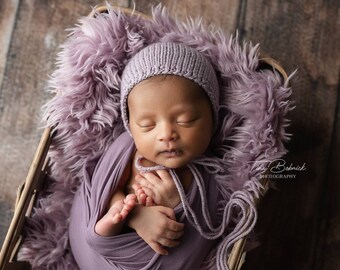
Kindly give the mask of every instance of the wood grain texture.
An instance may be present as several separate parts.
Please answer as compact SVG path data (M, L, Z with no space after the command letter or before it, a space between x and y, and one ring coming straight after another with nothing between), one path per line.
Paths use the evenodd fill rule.
M58 50L58 46L65 40L67 33L65 29L74 26L80 17L88 15L94 6L102 3L92 0L81 1L73 0L64 1L52 0L25 0L21 1L0 1L0 35L1 39L0 64L0 136L1 140L0 149L1 160L0 165L0 243L2 243L5 229L8 225L15 200L17 187L24 181L42 133L40 118L40 107L51 98L46 91L48 76L55 68L55 60ZM129 1L117 1L118 4L127 6Z
M261 48L286 66L289 72L296 68L298 72L293 82L294 91L293 98L296 102L296 109L291 113L292 125L290 130L294 135L288 147L291 153L286 157L287 163L300 164L306 163L307 171L301 172L296 180L277 181L279 192L272 192L271 196L266 197L261 207L261 215L257 230L261 234L262 246L253 252L249 253L244 269L263 269L337 269L324 266L325 256L324 245L325 239L328 207L326 202L329 195L326 190L329 181L334 181L329 176L331 147L334 134L338 131L334 129L335 112L338 105L339 65L339 50L336 46L339 42L339 31L338 4L334 1L302 1L293 4L286 1L271 1L270 3L262 1L248 1L245 10L244 20L239 24L242 29L243 38L261 43Z
M14 200L16 183L24 180L31 160L41 133L36 131L39 126L40 110L41 105L50 98L45 91L48 75L53 69L58 46L66 36L64 29L76 23L80 14L88 14L90 4L94 6L94 2L80 5L75 1L67 1L66 4L58 5L58 1L22 1L18 9L15 26L13 30L6 60L6 69L1 87L0 119L2 143L0 147L1 156L5 158L2 163L0 170L3 184L7 187L13 187L14 191L10 190L4 195L4 199Z
M0 4L0 86L2 86L7 60L7 56L10 44L11 37L13 30L16 17L16 13L18 8L18 1L13 1L9 2L2 1ZM0 243L2 243L5 234L6 234L9 223L12 216L13 202L8 202L5 198L4 191L13 188L10 186L5 188L3 184L4 180L1 178L4 173L4 169L0 169L0 217ZM1 113L1 104L3 104L3 96L0 88L0 115ZM2 161L0 166L6 167L9 166ZM0 137L1 138L0 145L3 145L4 140ZM0 124L0 136L3 129Z
M319 250L319 256L323 263L323 269L329 269L331 270L340 269L339 250L340 252L340 186L339 182L340 170L340 129L340 95L338 95L336 116L334 124L333 134L331 146L330 160L329 164L327 182L325 189L324 208L325 213L324 226L322 226L321 237L323 241L323 244ZM338 87L338 92L340 91L340 87Z
M19 0L14 0L16 1L4 1L0 2L0 86L2 83L3 77L5 69L6 64L6 60L8 51L15 21L16 16L16 12L18 7Z
M222 28L225 33L230 34L235 33L238 11L239 7L239 1L234 0L224 1L213 0L209 1L201 1L189 0L177 1L167 0L163 1L157 0L137 0L136 3L136 8L137 10L147 14L151 14L151 8L160 4L165 7L173 16L177 16L181 20L186 21L188 17L197 18L202 17L205 25L212 24Z

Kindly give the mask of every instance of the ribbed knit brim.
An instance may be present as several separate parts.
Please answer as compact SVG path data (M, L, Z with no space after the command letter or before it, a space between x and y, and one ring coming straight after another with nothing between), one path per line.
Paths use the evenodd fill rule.
M121 84L121 109L124 125L127 131L130 132L128 122L127 103L127 99L130 92L137 84L151 77L159 75L178 75L193 81L203 88L209 98L212 105L214 121L214 126L216 130L218 120L219 88L215 71L210 62L200 53L196 50L182 44L176 43L154 43L141 50L131 58L123 72Z

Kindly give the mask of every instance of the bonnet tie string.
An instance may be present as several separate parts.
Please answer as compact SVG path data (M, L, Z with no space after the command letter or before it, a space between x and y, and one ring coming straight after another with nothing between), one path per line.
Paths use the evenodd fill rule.
M185 195L185 192L179 179L174 170L170 169L169 171L174 181L179 193L182 203L184 212L189 222L201 235L207 239L212 240L219 238L225 231L231 219L232 208L239 207L240 211L240 219L232 232L227 235L221 242L218 247L216 257L217 263L217 267L219 270L228 269L226 254L230 247L241 238L248 234L255 226L257 219L257 214L253 198L249 191L245 190L234 192L225 207L223 212L222 223L217 227L213 227L207 205L206 191L202 177L195 166L188 164L189 168L193 174L196 183L198 187L200 197L202 205L202 213L206 224L209 229L208 232L204 230L199 222L197 217L190 205Z
M241 238L247 235L255 226L257 219L257 214L252 194L248 190L244 190L233 192L228 203L224 206L222 221L220 225L216 227L212 224L211 218L208 209L206 194L206 191L202 177L197 168L191 164L187 164L194 177L194 180L197 185L202 206L202 212L205 223L210 231L205 231L199 221L186 196L182 185L174 169L169 169L163 166L158 165L151 167L145 167L141 165L142 156L136 160L135 165L137 169L143 172L148 172L156 170L168 169L179 193L185 215L192 226L205 238L209 240L213 240L222 236L225 232L230 221L231 221L232 209L238 207L240 210L239 216L240 218L235 227L221 242L218 247L216 256L217 266L219 270L229 269L227 262L227 253L231 246Z

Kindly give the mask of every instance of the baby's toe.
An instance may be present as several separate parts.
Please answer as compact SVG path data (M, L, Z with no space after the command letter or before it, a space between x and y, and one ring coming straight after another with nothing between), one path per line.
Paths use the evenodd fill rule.
M113 216L112 221L113 224L117 224L122 221L122 216L120 212L118 212Z

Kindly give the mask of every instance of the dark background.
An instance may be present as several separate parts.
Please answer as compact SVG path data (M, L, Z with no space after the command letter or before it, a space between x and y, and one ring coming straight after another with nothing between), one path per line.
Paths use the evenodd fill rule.
M275 180L277 189L268 192L259 207L260 217L255 231L263 244L247 254L245 266L241 269L309 270L314 269L340 269L340 171L340 137L339 86L340 2L336 0L295 1L233 0L192 0L176 1L136 0L136 10L150 14L151 6L161 3L180 18L203 16L205 24L212 23L223 29L226 34L233 34L238 29L240 39L261 44L261 51L279 61L288 73L299 70L292 81L293 97L296 108L289 116L292 122L289 130L293 135L291 142L287 146L290 152L285 158L287 164L300 165L306 164L306 171L296 172L296 179ZM18 185L24 181L42 132L40 120L40 106L51 98L46 91L46 82L53 69L59 44L65 40L67 33L64 29L73 26L81 16L85 16L91 11L91 7L105 2L82 0L0 0L0 243L2 242L11 218ZM133 7L132 1L110 1L110 3L127 7Z

